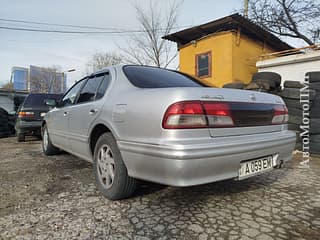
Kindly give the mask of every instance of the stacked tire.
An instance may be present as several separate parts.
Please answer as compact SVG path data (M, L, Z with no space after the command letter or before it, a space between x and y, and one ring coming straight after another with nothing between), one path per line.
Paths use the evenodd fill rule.
M253 75L251 83L246 86L245 89L250 90L256 91L265 92L276 94L281 90L281 76L278 74L274 72L258 72Z
M5 109L1 108L0 109L0 138L8 137L9 133L8 120L8 113Z
M245 88L245 84L241 81L236 81L234 82L228 83L223 85L223 88L238 89L243 89Z
M258 72L253 75L252 80L247 86L241 82L235 82L226 84L222 87L226 88L243 89L269 93L281 96L285 102L288 109L289 115L288 128L291 130L296 131L297 137L296 149L301 150L302 148L302 140L300 136L301 131L300 125L307 125L302 123L304 118L303 113L308 111L308 109L303 110L304 105L300 101L301 93L306 91L301 91L306 86L297 81L292 81L288 80L284 82L284 88L281 90L281 76L274 72ZM310 100L309 105L309 115L304 116L309 119L310 125L309 131L310 137L310 152L320 154L320 71L315 72L310 72L306 73L306 76L309 80L309 86L308 99Z
M311 134L310 141L310 152L320 154L320 73L319 71L317 72L310 72L306 73L307 78L309 79L309 83L310 91L314 91L315 92L315 96L311 105L310 114L310 136Z
M303 86L300 82L288 80L284 82L284 87L282 91L280 91L278 95L281 96L284 101L285 102L288 109L289 114L288 129L296 132L297 138L296 145L296 149L302 150L302 140L300 136L301 129L300 128L301 123L302 125L303 117L303 112L302 105L300 101L300 89L304 87Z

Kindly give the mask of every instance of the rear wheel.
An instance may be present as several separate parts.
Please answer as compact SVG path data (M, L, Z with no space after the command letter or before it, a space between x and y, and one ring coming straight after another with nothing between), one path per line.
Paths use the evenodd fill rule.
M50 139L46 124L43 128L43 133L42 146L44 154L48 156L53 155L55 155L59 153L61 151L53 145Z
M25 140L25 134L23 133L17 133L17 141L20 142L24 142Z
M111 200L116 200L126 198L130 196L136 189L137 181L129 176L128 175L127 169L123 161L115 140L111 133L105 133L100 136L95 147L94 156L94 165L93 163L95 177L98 189L100 190L103 196Z

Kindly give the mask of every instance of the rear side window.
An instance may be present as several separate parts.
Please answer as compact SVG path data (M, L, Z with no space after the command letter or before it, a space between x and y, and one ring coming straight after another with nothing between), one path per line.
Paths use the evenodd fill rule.
M107 73L103 79L97 91L96 96L96 100L102 98L104 95L109 84L110 80L110 75Z
M104 75L99 75L88 79L85 85L82 89L79 96L77 103L80 103L87 102L95 100L96 91L100 85L100 84L104 77Z
M24 103L23 106L26 107L41 107L46 106L45 103L45 99L52 98L57 100L58 102L61 98L61 95L57 94L31 94L26 98Z
M139 88L159 88L182 87L207 87L197 80L185 74L179 72L167 70L159 68L154 67L132 66L123 66L123 70L125 74L131 83L135 86Z

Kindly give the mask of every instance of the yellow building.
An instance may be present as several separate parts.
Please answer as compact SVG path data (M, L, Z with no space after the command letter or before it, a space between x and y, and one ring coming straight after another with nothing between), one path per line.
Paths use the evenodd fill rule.
M291 49L292 47L287 44L274 35L266 31L252 22L238 14L234 14L229 16L198 26L187 29L165 36L164 39L170 40L176 42L178 46L180 62L179 65L181 71L199 78L204 82L212 86L222 87L226 83L237 81L241 81L245 83L249 83L253 74L257 72L256 63L258 57L262 54Z

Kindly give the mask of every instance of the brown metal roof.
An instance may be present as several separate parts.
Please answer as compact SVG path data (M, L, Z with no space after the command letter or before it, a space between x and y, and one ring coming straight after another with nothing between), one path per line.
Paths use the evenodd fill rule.
M199 39L207 35L212 34L217 32L241 29L241 32L251 38L259 40L266 43L275 50L278 51L292 49L293 47L284 42L277 37L246 18L237 13L229 16L224 17L211 22L190 28L174 33L167 35L162 38L176 42L177 42L179 47L186 44L191 42L191 41Z

